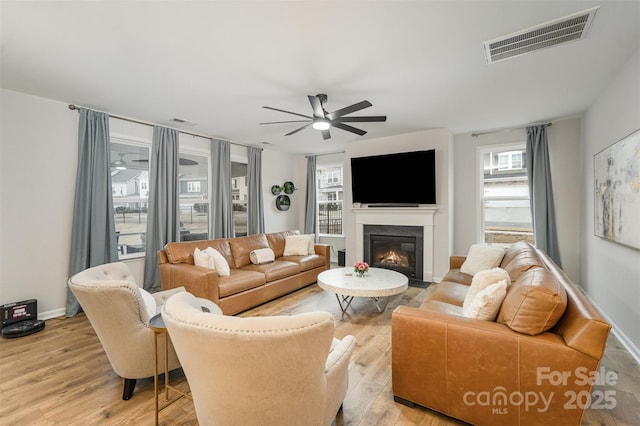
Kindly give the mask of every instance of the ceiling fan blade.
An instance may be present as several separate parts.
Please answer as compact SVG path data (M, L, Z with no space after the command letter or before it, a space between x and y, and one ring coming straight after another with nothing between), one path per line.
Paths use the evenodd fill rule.
M336 120L338 122L385 122L387 117L385 116L362 116L360 117L342 117Z
M372 106L370 102L365 100L344 108L335 111L327 114L326 118L330 120L335 120L335 119L343 116Z
M325 116L322 106L322 104L317 96L308 95L308 98L312 107L313 111L313 116L317 118L324 118Z
M325 130L321 131L324 140L327 140L331 138L330 131L328 130Z
M291 120L289 121L283 121L265 122L259 123L260 125L269 124L278 124L289 123L304 122L308 122L308 120Z
M310 116L297 113L276 108L265 106L263 106L263 108L281 112L298 116L310 119L314 118Z
M292 131L284 135L287 136L288 136L296 133L304 129L313 123L311 123L311 122L307 124Z
M338 122L333 122L330 124L334 127L350 132L357 134L361 136L367 133L366 131L357 128Z

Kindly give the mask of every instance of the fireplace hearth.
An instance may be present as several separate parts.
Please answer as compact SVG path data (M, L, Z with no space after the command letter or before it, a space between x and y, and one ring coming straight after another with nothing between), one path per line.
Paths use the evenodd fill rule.
M364 225L363 236L364 259L373 267L391 269L404 274L411 280L423 281L423 227L417 226L375 225Z

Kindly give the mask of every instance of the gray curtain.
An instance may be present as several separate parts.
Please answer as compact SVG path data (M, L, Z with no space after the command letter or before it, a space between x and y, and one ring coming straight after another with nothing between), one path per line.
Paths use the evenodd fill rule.
M213 191L211 203L211 210L210 235L212 239L234 237L233 210L231 190L231 166L230 143L227 141L212 139L211 145L212 185Z
M247 187L248 193L248 217L247 230L249 235L263 233L264 231L264 213L262 189L262 148L248 146L248 153Z
M147 217L145 262L144 271L144 288L152 292L161 289L161 284L157 256L158 250L162 249L166 243L179 241L180 235L179 231L180 215L179 206L178 153L179 147L177 130L154 125L149 174L149 199Z
M78 142L78 158L72 228L69 276L91 267L116 261L118 257L111 184L109 118L108 114L80 108ZM67 288L66 316L75 316L81 307L71 291Z
M317 156L307 156L306 196L305 201L305 213L304 232L307 234L316 233L317 224L316 175L316 170Z
M560 255L558 246L551 173L548 149L547 125L527 127L526 158L526 165L529 182L530 201L533 221L533 228L536 247L549 255L557 265L561 267Z

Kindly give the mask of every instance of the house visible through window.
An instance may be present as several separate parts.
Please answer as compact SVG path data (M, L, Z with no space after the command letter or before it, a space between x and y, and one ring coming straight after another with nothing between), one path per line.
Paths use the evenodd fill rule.
M334 166L328 167L317 166L317 182L318 186L317 190L318 208L318 230L319 234L324 235L343 236L342 220L343 214L343 170L342 166Z
M140 253L144 254L145 250L148 199L149 169L149 147L136 142L118 138L111 138L111 169L112 195L114 207L115 223L119 256L126 257L134 253Z
M233 218L235 234L237 236L243 236L247 235L247 202L248 198L247 181L247 163L232 162L232 191L233 213Z
M181 150L179 154L179 179L180 191L179 195L180 215L180 237L181 241L203 240L208 239L209 215L208 156L202 155L188 151Z
M483 243L500 244L506 245L522 240L534 244L532 220L529 197L528 178L525 166L526 151L525 143L514 145L482 148L478 150L479 156L481 189L480 193L481 213L481 238Z

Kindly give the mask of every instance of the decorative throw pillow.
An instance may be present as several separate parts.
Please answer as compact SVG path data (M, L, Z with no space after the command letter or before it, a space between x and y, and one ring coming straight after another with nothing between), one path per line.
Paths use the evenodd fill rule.
M308 255L309 239L308 235L290 235L286 237L285 241L284 256L304 255Z
M212 255L206 250L201 250L197 247L194 252L194 265L211 269L215 269L215 266Z
M487 321L494 321L500 309L507 292L507 282L503 280L496 283L492 284L478 292L468 304L467 304L465 299L465 304L463 307L463 315L470 318Z
M506 281L508 288L511 284L511 280L507 271L498 267L478 272L473 277L463 303L463 308L469 304L480 291L487 287L500 281Z
M311 234L305 234L309 239L307 254L315 254L315 234L313 233Z
M489 245L475 244L470 246L466 259L460 269L461 272L470 275L475 275L477 272L493 268L499 265L504 255L504 249L499 247Z
M144 309L148 312L149 318L153 317L157 312L157 305L155 300L153 296L148 291L144 289L139 287L139 292L144 304Z
M273 262L275 259L275 255L272 249L268 248L262 248L260 249L252 250L249 255L250 261L254 264L263 264Z
M215 269L221 277L230 276L230 267L228 263L222 254L217 250L209 246L206 250L211 256L212 259L215 266L214 270Z

